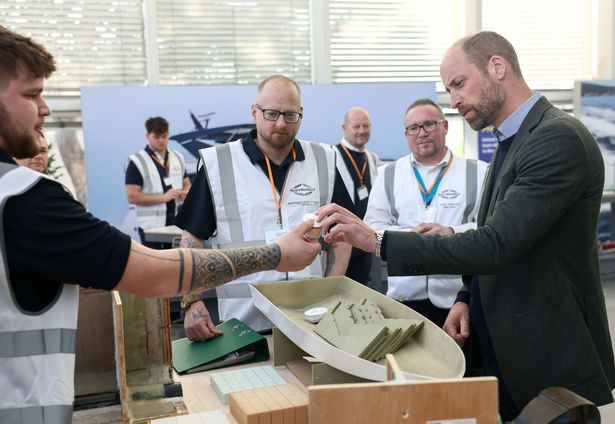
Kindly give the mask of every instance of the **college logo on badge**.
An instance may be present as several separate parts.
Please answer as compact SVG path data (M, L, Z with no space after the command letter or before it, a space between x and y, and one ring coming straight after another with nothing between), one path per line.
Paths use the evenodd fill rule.
M437 194L441 197L445 199L454 199L460 196L462 194L455 190L449 189L447 189Z
M315 188L303 183L300 183L291 188L290 189L291 192L296 195L301 196L308 196L312 194L315 190Z

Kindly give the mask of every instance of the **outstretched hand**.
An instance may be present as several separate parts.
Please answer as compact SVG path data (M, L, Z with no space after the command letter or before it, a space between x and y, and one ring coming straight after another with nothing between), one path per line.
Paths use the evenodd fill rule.
M319 219L323 224L322 230L325 235L324 241L329 243L344 242L367 252L371 253L375 252L376 242L376 232L372 229L353 213L338 205L333 203L321 207L315 212Z
M321 247L317 240L310 239L304 236L308 231L312 229L313 220L309 220L301 223L292 230L283 236L279 238L276 242L280 249L281 254L280 261L276 269L277 271L284 272L298 271L310 265L321 251Z

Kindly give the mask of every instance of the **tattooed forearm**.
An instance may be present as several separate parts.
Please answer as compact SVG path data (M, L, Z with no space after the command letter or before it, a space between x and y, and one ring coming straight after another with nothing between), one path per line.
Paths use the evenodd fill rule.
M193 248L197 249L200 248L204 248L203 242L199 242L199 241L193 238L189 237L187 237L184 235L181 240L180 243L180 247L185 248Z
M162 256L162 254L160 255L149 254L139 250L132 248L131 247L130 252L136 254L141 255L159 260L161 260L175 262L179 261L179 259L175 258L171 258Z
M232 249L226 249L221 251L200 249L190 251L192 256L193 268L190 291L201 291L213 288L239 277L256 272L274 269L278 266L281 258L281 250L277 244L273 243L267 246Z
M180 267L179 274L178 289L177 293L181 293L183 289L184 269L184 254L182 250L178 248L179 255Z
M334 266L336 261L336 257L335 250L331 247L329 247L326 251L326 263L325 276L329 276Z

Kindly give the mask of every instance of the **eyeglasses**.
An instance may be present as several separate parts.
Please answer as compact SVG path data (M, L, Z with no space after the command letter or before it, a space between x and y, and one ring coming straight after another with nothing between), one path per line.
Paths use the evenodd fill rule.
M405 127L405 129L408 135L418 135L421 128L427 133L434 132L439 122L440 123L446 120L445 119L441 119L436 121L426 121L421 125L415 124Z
M278 110L272 109L264 109L259 106L256 103L255 107L261 111L265 120L273 121L277 121L280 115L283 115L285 122L290 123L295 123L299 121L302 117L302 113L298 112L283 112Z

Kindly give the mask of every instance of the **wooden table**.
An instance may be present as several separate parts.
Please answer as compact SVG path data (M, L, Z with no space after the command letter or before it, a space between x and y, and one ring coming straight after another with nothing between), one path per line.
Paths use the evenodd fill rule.
M262 362L243 364L231 367L175 376L176 381L180 381L183 389L183 400L188 409L189 414L218 410L222 410L225 414L231 423L238 423L230 414L228 405L224 405L219 399L210 384L210 375L214 373L234 370L269 365L273 366L273 360L271 357L270 360ZM285 367L273 367L286 382L294 384L300 388L307 394L307 388ZM272 335L264 336L267 340L270 352L272 352Z

